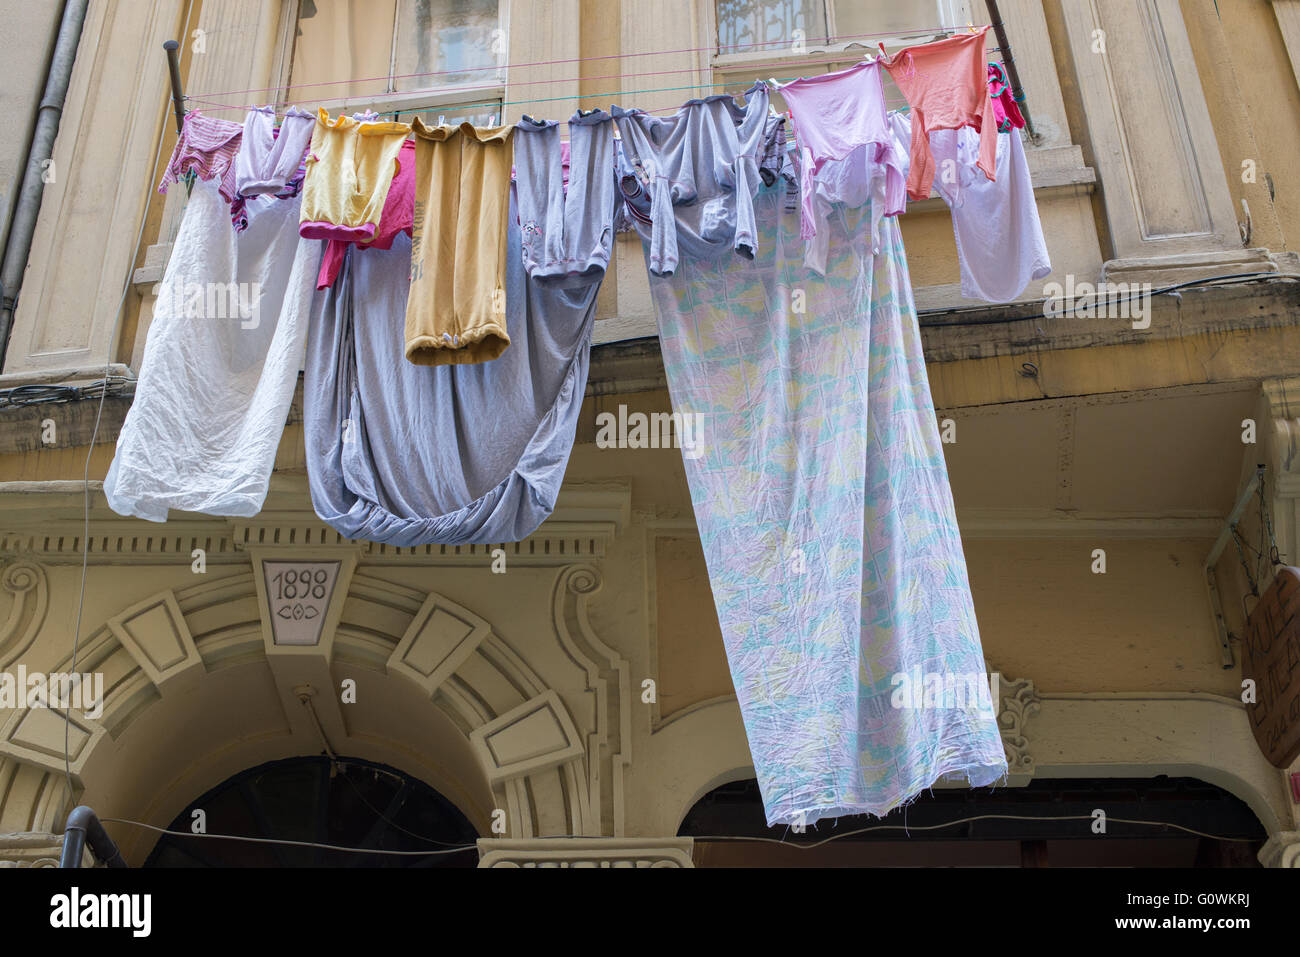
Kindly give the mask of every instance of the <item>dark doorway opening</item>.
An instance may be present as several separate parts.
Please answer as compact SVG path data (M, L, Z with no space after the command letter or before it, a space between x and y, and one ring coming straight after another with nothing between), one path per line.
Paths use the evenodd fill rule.
M468 820L451 802L422 782L389 767L356 758L297 757L265 764L234 775L193 802L167 827L183 835L163 835L146 861L145 867L476 867L476 832ZM419 852L403 854L362 853L190 835L197 811L201 811L207 834L331 845L375 851Z
M1256 854L1268 836L1259 820L1243 801L1221 788L1193 778L1158 778L1034 779L1026 787L934 790L881 818L862 815L812 823L800 835L787 826L766 828L759 789L754 778L725 785L707 794L687 814L678 835L695 837L695 861L698 866L755 866L1260 867ZM1105 813L1105 831L1097 832L1097 810Z

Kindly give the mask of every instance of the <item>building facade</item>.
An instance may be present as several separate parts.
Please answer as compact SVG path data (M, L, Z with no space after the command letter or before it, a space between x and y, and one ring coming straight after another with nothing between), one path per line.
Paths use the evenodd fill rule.
M962 299L949 209L936 197L911 205L901 223L989 673L999 673L1000 725L1013 774L988 796L942 787L911 810L954 825L934 841L865 836L808 851L708 839L768 834L755 819L754 771L731 683L678 448L605 448L596 442L598 414L671 411L639 240L622 235L602 289L588 388L575 446L555 513L525 542L401 548L342 539L315 516L307 487L299 388L263 512L245 520L181 514L160 525L114 515L101 493L186 195L155 190L176 135L163 41L178 39L187 105L233 120L263 101L498 122L617 102L666 113L701 91L745 89L756 77L808 75L852 64L876 43L989 21L979 0L654 0L103 0L86 4L0 4L19 43L2 96L25 132L0 154L5 219L8 338L0 381L0 672L102 674L103 707L63 712L38 705L0 708L0 861L30 866L56 859L64 820L77 803L105 817L183 831L201 817L210 833L300 834L338 787L369 779L385 814L426 839L461 835L471 848L447 862L483 866L682 866L737 863L1183 863L1300 866L1300 764L1277 768L1257 746L1243 692L1242 645L1251 611L1281 565L1300 564L1300 259L1300 0L1003 0L999 5L1033 125L1025 144L1054 271L1006 307ZM12 228L58 35L75 19L80 36L31 242ZM132 825L110 826L128 862L242 863ZM987 804L1072 807L1079 818L1035 830L957 824ZM1090 311L1051 307L1100 285L1111 295ZM316 795L297 816L284 810L288 794Z

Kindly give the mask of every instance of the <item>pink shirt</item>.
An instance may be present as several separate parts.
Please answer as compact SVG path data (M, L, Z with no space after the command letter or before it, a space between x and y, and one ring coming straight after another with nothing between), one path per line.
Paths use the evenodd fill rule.
M908 102L912 113L911 169L907 184L909 197L918 201L927 199L936 171L929 141L929 132L970 126L981 133L977 165L991 181L996 179L997 122L988 88L987 68L984 53L986 26L971 34L955 36L944 40L905 48L884 63L892 78Z
M810 240L818 234L815 195L824 184L817 179L830 165L850 157L857 150L865 150L865 155L856 157L852 165L855 177L864 181L855 183L853 193L872 199L873 243L880 217L902 213L905 206L903 162L897 154L886 118L886 109L879 61L864 61L841 71L795 80L779 88L789 108L798 148L801 201L801 239ZM848 196L836 196L835 201L848 201Z
M159 193L166 193L168 185L179 180L184 174L193 171L200 180L218 180L220 196L228 203L233 202L236 194L236 177L235 162L241 143L244 128L242 124L205 116L199 110L190 110L185 115L181 132L159 186Z

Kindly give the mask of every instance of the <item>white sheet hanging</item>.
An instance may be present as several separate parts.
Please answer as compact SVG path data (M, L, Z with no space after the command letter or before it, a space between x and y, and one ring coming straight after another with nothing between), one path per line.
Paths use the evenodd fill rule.
M253 197L248 204L249 226L239 234L231 228L230 211L213 182L197 181L194 187L160 288L133 403L118 439L116 454L104 483L105 497L116 512L162 523L171 509L234 516L251 516L261 510L302 361L321 243L298 238L300 198Z

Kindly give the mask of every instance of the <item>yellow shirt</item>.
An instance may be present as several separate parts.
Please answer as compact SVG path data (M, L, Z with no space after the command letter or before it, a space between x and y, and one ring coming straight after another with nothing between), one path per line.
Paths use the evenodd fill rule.
M397 166L398 153L411 128L408 124L393 122L361 122L345 115L330 120L326 109L320 108L308 155L301 208L300 236L313 239L339 239L362 243L372 242L376 234L380 218Z

